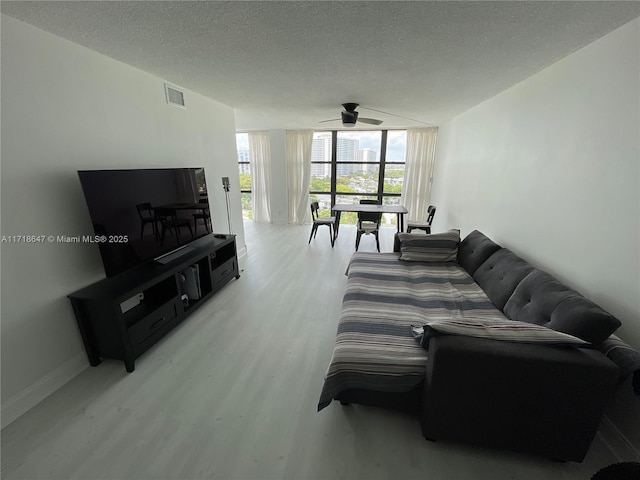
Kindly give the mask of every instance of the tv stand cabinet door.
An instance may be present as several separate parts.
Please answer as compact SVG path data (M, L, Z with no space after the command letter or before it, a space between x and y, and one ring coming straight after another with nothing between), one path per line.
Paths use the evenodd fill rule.
M232 278L238 276L237 257L234 257L212 271L212 279L214 286L214 291L218 290L228 282Z
M177 296L141 320L129 327L128 332L129 340L134 354L136 358L161 339L165 335L174 328L182 311L180 296Z

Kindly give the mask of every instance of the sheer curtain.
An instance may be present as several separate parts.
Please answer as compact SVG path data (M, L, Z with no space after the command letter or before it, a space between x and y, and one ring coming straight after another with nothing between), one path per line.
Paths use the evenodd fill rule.
M248 132L249 146L249 158L251 171L253 202L253 216L255 221L260 222L271 222L271 209L270 205L271 183L270 168L271 164L270 143L268 132L263 131Z
M310 213L309 202L309 186L311 163L311 156L313 137L313 130L305 130L303 131L286 131L286 138L285 149L286 171L288 214L288 219L289 223L298 224L304 224L307 220Z
M407 129L407 149L403 188L400 202L408 209L408 220L422 221L426 220L431 187L431 175L435 156L438 127L430 127L418 129Z

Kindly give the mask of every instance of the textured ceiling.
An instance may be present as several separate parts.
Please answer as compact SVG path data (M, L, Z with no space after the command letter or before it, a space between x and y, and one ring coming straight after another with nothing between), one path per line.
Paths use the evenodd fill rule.
M16 2L2 1L1 12L236 108L237 129L257 129L341 127L340 122L318 124L322 120L339 117L341 102L360 102L360 116L383 119L383 127L413 127L427 123L437 125L513 85L640 15L639 2L457 2L261 1L142 2L84 1ZM383 114L363 107L395 114Z

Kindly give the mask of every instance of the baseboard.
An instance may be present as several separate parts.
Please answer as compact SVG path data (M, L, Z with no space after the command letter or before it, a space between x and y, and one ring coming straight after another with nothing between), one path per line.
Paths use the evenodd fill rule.
M84 352L74 357L50 373L8 400L1 407L1 429L8 425L42 401L76 376L89 366L86 355Z
M600 424L597 434L605 444L607 447L619 461L631 461L640 462L640 450L630 441L626 437L607 415L604 415Z

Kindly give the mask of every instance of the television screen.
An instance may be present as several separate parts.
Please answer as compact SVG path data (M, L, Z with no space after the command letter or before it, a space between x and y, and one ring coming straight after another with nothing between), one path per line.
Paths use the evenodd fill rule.
M196 239L205 236L211 231L210 214L204 168L163 168L158 169L102 170L85 170L78 173L91 218L98 243L106 275L112 276L173 251L186 245Z

